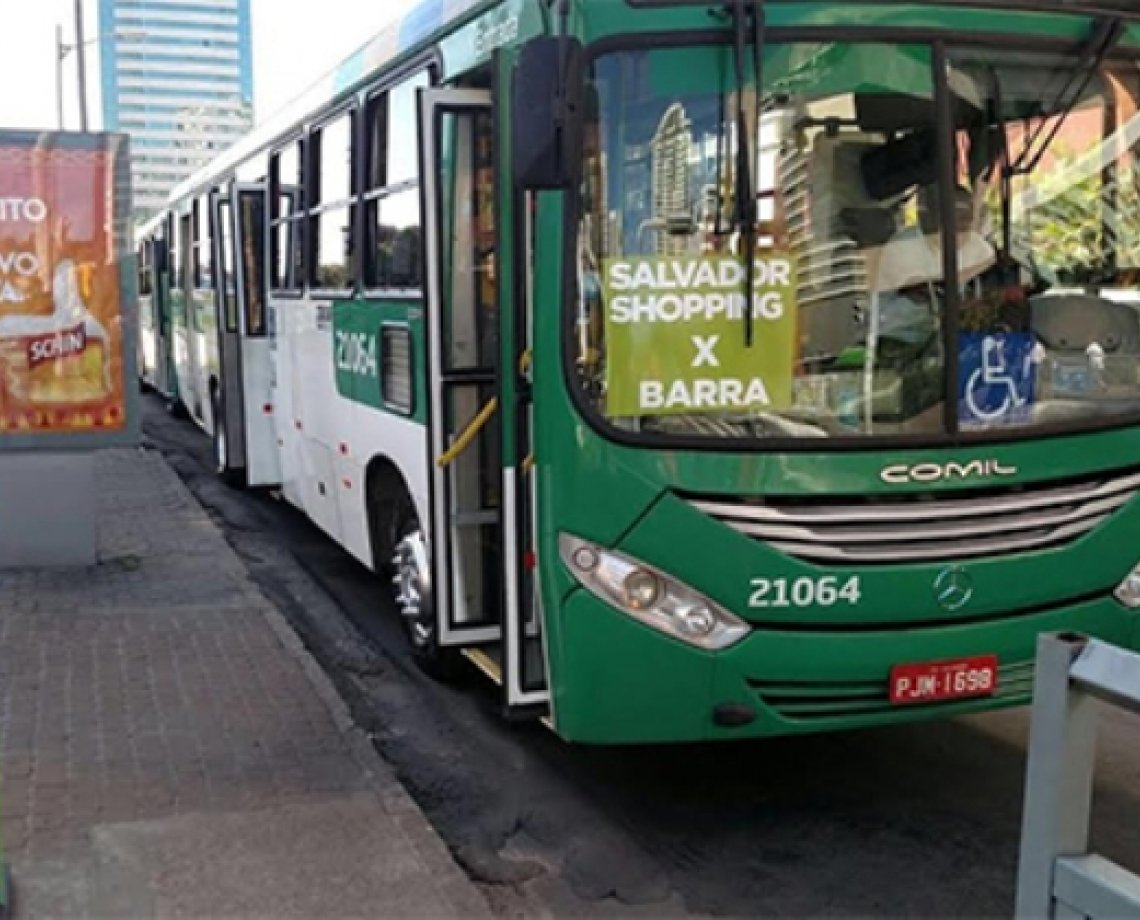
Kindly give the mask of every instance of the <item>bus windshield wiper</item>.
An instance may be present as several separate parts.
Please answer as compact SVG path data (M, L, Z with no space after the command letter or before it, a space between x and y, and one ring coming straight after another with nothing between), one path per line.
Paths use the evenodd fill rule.
M758 158L754 155L745 106L746 77L745 56L749 39L748 33L749 17L746 0L736 0L729 8L734 28L734 49L737 104L736 122L737 140L734 222L743 251L744 269L744 302L745 346L752 347L754 339L755 260L757 211L754 172L758 164ZM754 73L756 89L755 120L757 144L762 110L762 52L765 22L763 2L759 0L752 9L751 22Z
M1125 30L1123 19L1119 17L1110 17L1097 21L1089 38L1080 49L1077 61L1054 103L1046 112L1040 124L1027 141L1016 162L1011 165L1008 171L1010 176L1028 175L1033 173L1072 113L1080 102L1101 64L1119 41ZM1057 116L1047 134L1045 133L1049 110L1056 110Z

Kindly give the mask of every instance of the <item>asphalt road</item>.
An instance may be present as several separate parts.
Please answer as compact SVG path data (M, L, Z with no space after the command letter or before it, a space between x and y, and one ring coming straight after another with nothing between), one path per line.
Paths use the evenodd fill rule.
M219 523L261 587L278 605L337 684L353 712L464 866L503 914L610 915L1006 915L1012 912L1029 713L1021 711L892 729L711 746L595 748L568 746L538 726L508 725L498 717L494 691L473 673L461 686L442 686L424 677L411 662L386 587L293 509L268 494L232 491L211 475L209 440L188 423L170 419L155 398L144 399L146 441L161 451ZM1140 720L1110 713L1102 724L1093 830L1094 847L1114 859L1140 870Z

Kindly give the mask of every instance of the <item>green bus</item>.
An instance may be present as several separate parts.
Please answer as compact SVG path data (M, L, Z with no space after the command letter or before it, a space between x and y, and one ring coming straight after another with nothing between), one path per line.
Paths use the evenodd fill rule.
M1140 14L1126 0L851 0L432 0L375 37L319 86L180 186L140 236L140 289L157 294L141 330L144 369L213 436L219 473L236 483L276 488L360 561L389 579L416 659L443 677L465 656L499 683L508 715L542 719L571 742L622 743L742 738L892 724L1023 704L1030 697L1036 635L1074 630L1140 648Z

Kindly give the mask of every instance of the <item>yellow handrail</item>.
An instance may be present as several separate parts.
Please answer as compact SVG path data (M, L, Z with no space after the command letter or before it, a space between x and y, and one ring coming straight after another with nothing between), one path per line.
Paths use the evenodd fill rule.
M498 397L493 397L488 402L472 420L447 451L437 458L437 465L442 468L446 468L457 460L471 444L494 415L498 407Z
M449 449L436 459L438 467L445 468L455 462L471 444L483 429L490 421L498 407L498 400L495 396L485 405L459 436ZM525 373L530 369L532 362L532 353L529 349L520 356L519 363L520 373ZM533 465L533 456L529 456L524 462L524 472L528 472Z

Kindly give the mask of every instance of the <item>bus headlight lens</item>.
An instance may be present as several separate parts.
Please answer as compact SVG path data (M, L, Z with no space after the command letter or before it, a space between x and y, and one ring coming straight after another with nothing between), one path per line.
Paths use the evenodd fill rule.
M661 581L654 573L642 568L636 568L624 580L624 585L626 597L626 605L635 610L646 610L655 606L660 599L662 591Z
M747 635L749 628L746 623L712 601L673 578L632 558L564 533L560 538L560 552L564 563L577 580L596 596L648 626L694 646L710 650L724 649L737 643Z
M1140 565L1137 565L1120 584L1114 592L1116 599L1123 605L1131 609L1140 608Z

